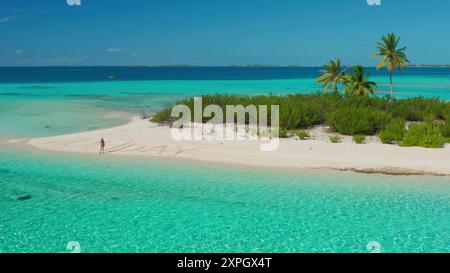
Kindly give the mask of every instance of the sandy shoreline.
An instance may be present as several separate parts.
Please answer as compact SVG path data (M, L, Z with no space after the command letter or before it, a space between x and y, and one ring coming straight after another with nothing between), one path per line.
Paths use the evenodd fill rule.
M381 173L399 175L450 175L450 149L448 145L443 149L427 149L415 147L409 148L373 143L359 145L351 143L344 143L334 144L320 140L308 140L282 139L278 150L274 152L260 152L260 146L261 142L248 140L240 141L176 141L172 139L169 128L141 119L135 118L128 124L113 128L95 131L91 131L52 137L12 140L11 143L26 143L39 149L53 151L97 154L99 150L99 138L105 138L107 145L106 150L108 154L160 157L190 159L211 162L266 167L295 168L303 169L308 168L316 169L322 168L370 173Z

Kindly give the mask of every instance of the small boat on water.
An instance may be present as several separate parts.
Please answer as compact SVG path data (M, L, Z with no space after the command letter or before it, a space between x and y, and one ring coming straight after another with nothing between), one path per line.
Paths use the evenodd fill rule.
M112 75L108 76L108 78L109 80L113 80L117 78L115 77L117 76Z

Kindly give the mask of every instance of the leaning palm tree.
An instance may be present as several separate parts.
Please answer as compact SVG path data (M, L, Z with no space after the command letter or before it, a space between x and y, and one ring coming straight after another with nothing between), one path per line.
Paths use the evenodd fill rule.
M347 76L347 79L345 83L346 87L342 90L347 94L352 95L368 95L376 93L377 85L375 82L369 81L368 75L365 75L364 70L362 66L357 66L353 68L353 72Z
M390 78L391 96L394 97L393 74L396 67L400 71L405 65L409 63L409 61L404 51L408 48L405 47L398 49L397 48L401 37L397 37L394 33L390 33L380 39L382 40L377 43L378 53L372 55L372 57L384 57L377 66L377 70L381 69L383 66L387 66L389 72Z
M349 68L347 67L343 69L341 67L341 63L340 59L336 58L338 59L333 60L326 64L325 65L326 70L321 70L319 71L323 74L317 78L317 82L322 84L324 87L324 93L326 93L330 87L334 90L335 93L338 93L338 85L341 84L345 84L346 74Z

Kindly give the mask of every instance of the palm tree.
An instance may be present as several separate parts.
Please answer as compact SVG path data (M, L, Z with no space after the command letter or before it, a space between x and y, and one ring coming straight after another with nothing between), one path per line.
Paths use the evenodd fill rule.
M365 75L364 70L362 66L357 66L353 68L353 73L349 74L345 83L346 87L342 90L346 93L352 95L368 95L376 93L377 85L375 82L369 81L368 75Z
M397 37L394 33L390 33L380 39L382 40L377 43L378 53L372 55L372 57L378 57L382 56L383 58L377 66L377 70L386 65L389 72L390 78L391 96L394 97L393 77L393 73L396 67L400 71L405 65L409 63L409 61L404 51L408 48L405 47L398 49L397 48L401 37Z
M321 76L317 78L317 82L323 84L324 88L324 93L326 93L330 87L334 90L335 93L338 93L338 86L341 82L341 84L345 84L346 74L349 68L347 67L344 69L341 68L341 63L340 59L336 58L338 59L332 60L329 63L325 64L325 70L321 70L319 71L323 74Z

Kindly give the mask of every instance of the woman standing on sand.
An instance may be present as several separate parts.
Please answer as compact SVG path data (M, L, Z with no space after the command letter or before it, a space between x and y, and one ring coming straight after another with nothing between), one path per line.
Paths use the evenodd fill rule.
M105 152L105 142L103 138L101 138L100 143L101 148L100 149L100 154L104 154Z

